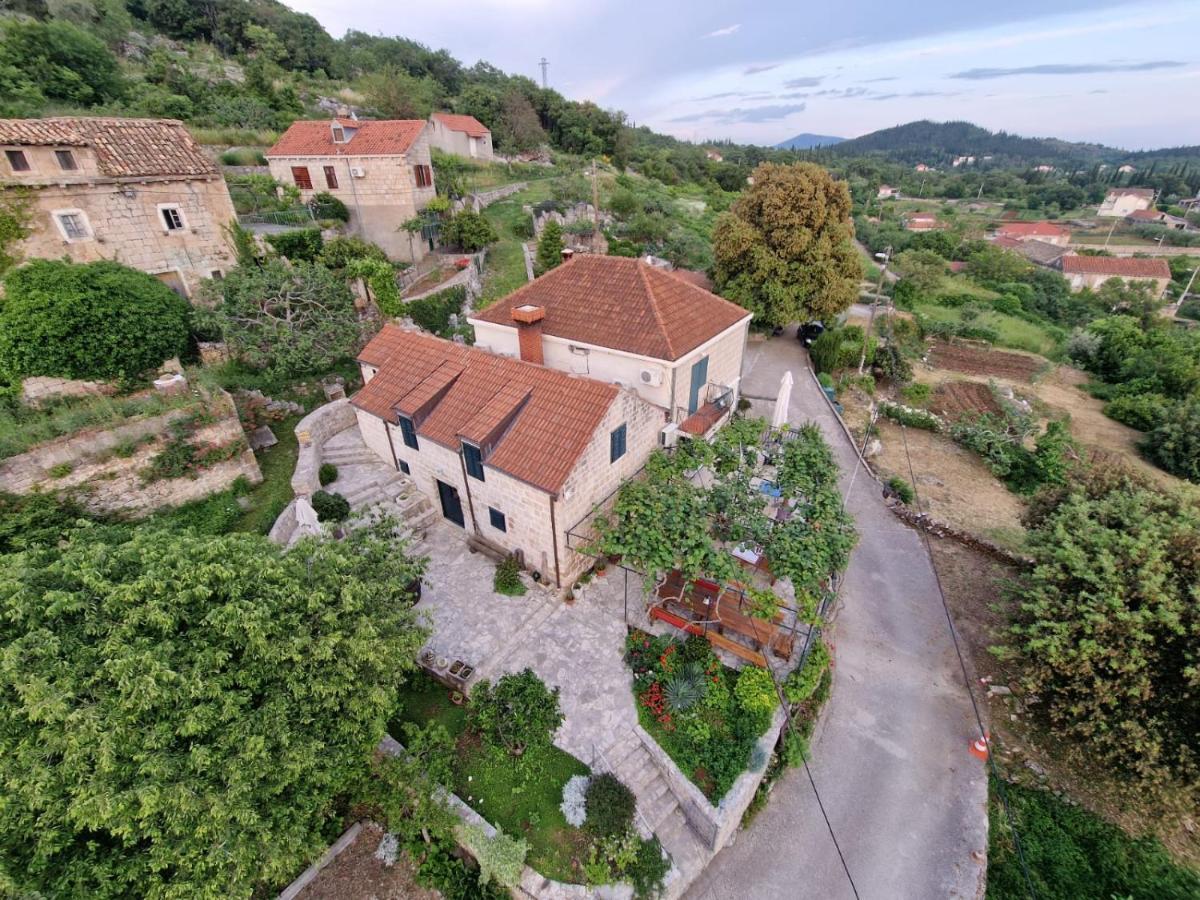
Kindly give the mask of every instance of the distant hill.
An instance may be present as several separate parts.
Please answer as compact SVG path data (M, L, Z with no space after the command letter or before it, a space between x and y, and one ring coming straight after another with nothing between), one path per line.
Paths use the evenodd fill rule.
M1070 142L1053 138L1030 138L1003 132L993 132L967 122L935 122L923 120L880 130L839 143L830 151L839 156L882 156L897 162L945 166L958 156L991 157L993 163L1002 165L1039 164L1089 164L1120 161L1130 156L1130 152L1093 143Z
M803 150L831 146L847 140L841 137L808 133L801 133L773 146L777 149L792 150Z

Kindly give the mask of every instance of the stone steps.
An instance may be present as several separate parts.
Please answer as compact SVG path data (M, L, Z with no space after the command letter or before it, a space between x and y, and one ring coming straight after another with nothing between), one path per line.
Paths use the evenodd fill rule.
M321 459L323 463L331 463L337 466L362 465L368 465L375 464L386 465L388 464L366 446L330 447L322 448Z

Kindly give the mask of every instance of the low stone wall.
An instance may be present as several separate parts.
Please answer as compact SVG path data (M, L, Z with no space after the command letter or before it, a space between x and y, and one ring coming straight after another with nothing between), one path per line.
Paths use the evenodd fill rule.
M455 201L452 205L453 212L458 212L468 207L477 213L483 209L500 200L526 189L528 185L524 181L499 187L488 191L477 192L469 194L465 197Z
M35 491L72 493L90 511L106 513L119 512L144 513L197 500L228 487L240 476L256 484L263 480L254 455L249 449L232 400L223 390L208 401L199 400L193 404L108 429L91 429L50 441L0 463L0 491L26 495ZM215 421L196 429L192 439L197 443L227 446L240 440L244 449L236 456L198 472L192 477L161 479L143 484L140 474L162 447L173 423L204 410L216 417ZM130 454L118 456L118 449L130 448ZM66 469L56 478L51 470Z
M325 442L338 433L357 424L354 410L346 397L323 405L307 415L296 425L295 430L299 444L299 453L296 467L291 482L295 496L309 497L320 488L319 469L322 462L322 449Z
M464 287L466 294L464 305L464 310L470 310L472 302L482 291L482 273L487 252L486 249L475 254L455 255L454 259L468 258L471 264L447 280L428 290L409 296L402 297L402 302L407 303L435 295L458 286Z
M761 767L743 772L715 808L693 782L688 779L666 752L640 725L635 726L635 732L667 783L689 823L698 836L716 853L726 846L739 825L765 774L767 763L785 722L783 710L777 710L767 731L759 739L751 756L762 758Z
M1034 564L1034 560L1006 549L992 542L933 519L928 514L919 512L899 502L892 502L887 504L895 516L915 527L927 531L936 537L951 539L969 548L993 557L1003 562L1023 568L1031 568Z
M25 378L21 384L22 399L29 406L38 407L48 402L60 399L90 396L108 396L115 393L115 386L109 383L40 376Z
M325 868L356 840L361 829L361 823L355 823L342 834L339 838L324 854L285 889L278 896L278 900L294 900L316 877Z

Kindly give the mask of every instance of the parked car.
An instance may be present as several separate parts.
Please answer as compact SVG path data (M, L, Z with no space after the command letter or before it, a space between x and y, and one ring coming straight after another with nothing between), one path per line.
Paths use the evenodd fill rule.
M798 328L797 335L797 339L806 347L810 347L815 340L824 332L825 327L821 321L813 321L802 325Z

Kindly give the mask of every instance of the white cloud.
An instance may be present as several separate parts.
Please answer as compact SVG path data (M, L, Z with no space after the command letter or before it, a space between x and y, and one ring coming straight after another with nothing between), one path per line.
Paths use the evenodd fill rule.
M734 24L713 31L703 36L706 38L713 38L731 36L741 29L741 24Z

